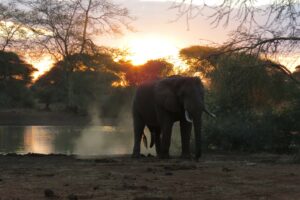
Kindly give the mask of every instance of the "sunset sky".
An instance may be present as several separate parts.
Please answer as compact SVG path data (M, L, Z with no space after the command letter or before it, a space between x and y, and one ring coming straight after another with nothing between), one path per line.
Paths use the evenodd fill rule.
M135 30L134 32L126 32L121 36L95 36L95 39L98 45L102 45L130 50L128 51L132 54L127 58L133 61L131 62L137 65L145 63L148 59L155 59L163 57L171 58L178 65L182 64L178 60L178 51L182 48L193 45L218 44L222 44L227 38L228 33L236 27L237 23L233 21L226 27L221 25L215 28L211 24L211 20L204 16L199 16L191 21L188 28L185 20L181 19L177 21L173 21L176 17L177 11L169 9L173 1L157 0L115 0L116 3L120 4L129 9L131 15L137 19L131 23ZM32 61L32 64L40 70L35 74L35 78L51 67L51 59L48 57L36 61ZM297 56L287 58L286 56L279 57L280 61L292 70L300 63L298 54ZM259 1L259 5L265 4L269 0ZM213 3L214 1L209 1Z

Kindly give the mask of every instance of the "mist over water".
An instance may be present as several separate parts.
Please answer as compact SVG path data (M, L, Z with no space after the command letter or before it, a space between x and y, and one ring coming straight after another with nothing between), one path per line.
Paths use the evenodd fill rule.
M125 108L120 112L116 126L110 126L102 125L100 116L98 110L96 106L91 109L89 113L92 118L91 124L84 129L81 133L80 137L75 141L74 154L81 156L106 155L113 155L130 154L132 153L134 138L133 129L133 125L131 113L129 108ZM155 155L155 148L147 149L141 143L141 153L145 154L149 154ZM148 146L150 143L150 135L149 131L145 128L145 133L148 139Z

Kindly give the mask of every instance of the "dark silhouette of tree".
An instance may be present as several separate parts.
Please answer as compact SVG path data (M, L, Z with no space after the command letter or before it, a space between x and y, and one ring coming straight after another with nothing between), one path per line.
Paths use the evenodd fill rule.
M53 103L58 102L62 102L67 98L66 95L67 91L66 86L66 81L65 79L66 73L63 68L61 61L60 63L56 63L56 66L52 68L49 72L47 72L38 78L32 86L31 88L37 98L40 102L45 104L45 108L46 110L50 110L50 105Z
M208 17L212 20L212 24L216 26L222 24L226 26L233 21L239 23L235 31L231 33L230 38L222 47L223 52L247 52L256 55L268 57L276 55L277 53L284 54L288 53L292 54L299 53L299 41L300 43L299 31L300 15L299 17L300 7L300 3L298 0L294 1L288 0L271 1L266 5L256 5L260 1L242 0L225 0L213 3L205 0L200 1L202 2L197 2L197 6L194 1L185 1L175 2L172 7L174 9L178 9L178 18L185 17L187 22L200 15L205 15L210 12ZM278 68L284 73L290 76L293 74L283 65L278 64L273 66Z
M298 131L299 127L300 105L299 86L277 68L273 67L273 61L262 59L254 55L243 52L232 52L229 54L220 54L217 56L211 56L217 54L220 49L216 48L201 46L194 46L180 50L180 55L186 63L191 65L189 73L201 73L205 82L207 82L205 104L216 113L217 117L215 120L204 120L205 139L207 147L220 150L241 151L258 151L285 152L291 152L300 147ZM292 74L296 77L297 71Z
M17 106L27 105L31 104L32 99L30 95L28 90L28 86L32 80L32 74L35 70L32 65L28 64L23 60L19 58L19 57L16 53L0 51L0 106L4 107Z
M18 20L24 17L24 12L21 11L16 8L15 4L11 3L7 5L4 5L0 3L0 49L3 51L10 49L10 51L13 46L18 46L18 47L22 46L20 44L24 43L27 37L26 30L25 26ZM14 48L17 49L19 48Z
M58 62L51 70L40 77L32 87L41 103L45 103L46 108L47 110L52 103L59 102L65 104L68 108L75 112L86 112L89 106L96 102L100 102L110 94L111 86L112 82L117 80L118 78L115 74L114 69L116 64L109 55L99 53L94 55L82 54L75 54L69 57L67 61L63 60ZM68 81L72 81L72 91L73 95L72 102L72 108L68 107ZM72 78L68 80L68 70L66 67L66 62L71 62L67 64L72 66Z
M106 34L120 34L125 30L131 29L129 23L132 19L129 15L128 10L110 1L96 0L70 0L66 1L56 0L18 0L19 4L27 11L27 17L22 20L22 23L27 25L31 30L34 35L31 39L31 46L33 43L35 48L33 51L36 53L42 53L51 54L58 61L62 59L65 65L68 95L67 94L68 107L74 107L73 103L74 95L73 75L76 70L70 58L74 55L81 54L92 54L98 51L98 47L94 44L95 36L100 36Z
M129 85L134 86L141 84L141 83L154 80L174 74L173 69L173 65L164 60L151 60L146 63L142 65L138 66L134 66L129 63L125 64L123 64L123 73L125 74L125 78L129 84Z
M291 96L291 88L290 82L284 74L280 73L279 69L273 67L273 62L268 60L264 60L250 54L244 53L239 53L223 54L217 57L211 56L217 53L219 49L210 47L200 46L191 46L193 47L182 49L180 52L180 57L190 65L190 73L200 72L210 84L210 91L214 93L214 99L221 110L230 110L228 111L245 109L252 110L258 109L259 110L272 106L274 107L286 102Z
M61 59L77 53L86 53L94 49L94 39L96 35L100 36L104 34L120 34L127 29L131 29L130 25L129 25L131 18L127 9L120 6L109 1L97 0L72 0L68 1L52 0L18 0L22 7L27 10L27 17L21 21L29 27L30 27L36 37L32 37L32 41L40 50L50 54L59 60Z

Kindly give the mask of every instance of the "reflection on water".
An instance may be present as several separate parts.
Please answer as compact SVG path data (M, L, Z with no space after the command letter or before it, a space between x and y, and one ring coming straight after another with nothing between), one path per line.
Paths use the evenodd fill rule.
M118 128L110 126L93 126L85 127L63 126L0 126L0 153L13 153L24 154L29 153L50 154L52 153L59 154L97 155L127 154L131 154L133 142L133 135L131 130L119 130ZM153 147L151 150L147 150L142 147L142 153L154 153Z
M25 127L24 134L24 151L27 152L32 152L44 154L48 154L53 152L53 148L52 144L54 139L54 134L49 134L45 128L41 127L34 126L32 127Z

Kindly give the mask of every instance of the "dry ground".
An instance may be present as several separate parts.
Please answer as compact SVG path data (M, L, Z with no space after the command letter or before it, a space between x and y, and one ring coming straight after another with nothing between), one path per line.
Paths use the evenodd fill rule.
M235 199L276 200L300 200L300 165L291 163L288 156L268 155L264 154L254 155L206 155L198 162L177 159L161 160L151 157L134 160L128 156L101 158L80 159L73 156L50 155L46 156L32 154L23 156L12 155L0 156L0 200L8 200L61 199L149 199L218 199L231 200Z

